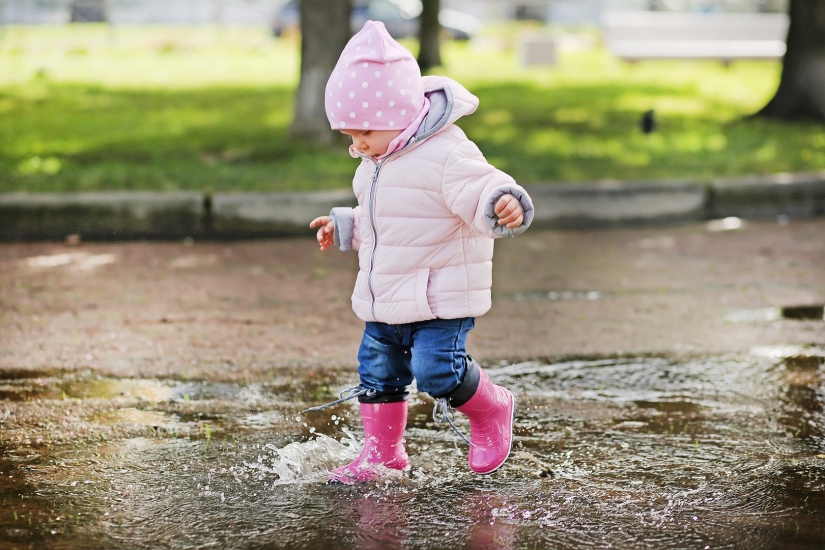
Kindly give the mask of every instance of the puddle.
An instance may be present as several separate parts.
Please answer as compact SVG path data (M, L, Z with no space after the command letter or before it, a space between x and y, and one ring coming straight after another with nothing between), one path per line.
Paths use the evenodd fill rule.
M218 259L217 255L213 254L202 256L189 255L176 258L169 263L169 267L173 269L188 269L200 267L205 267L214 265L217 263Z
M410 475L389 475L378 482L354 487L324 485L329 469L353 459L362 434L356 402L302 415L301 409L324 401L353 381L330 376L291 383L216 384L167 380L106 379L45 372L33 377L4 372L0 385L28 398L0 402L0 546L11 548L426 548L823 548L825 539L825 353L816 347L760 347L743 356L721 356L676 360L665 357L630 357L572 360L558 363L526 362L487 368L492 379L509 387L519 399L513 456L501 470L489 476L472 475L466 464L466 446L444 425L432 423L430 398L412 393L406 438L413 469ZM459 428L469 431L466 419L457 414Z
M782 312L781 308L775 307L765 307L763 308L743 308L730 311L725 317L725 321L736 323L761 322L769 322L778 320L782 318Z
M132 424L146 426L150 426L154 429L172 430L178 419L174 416L155 411L142 410L130 407L125 407L105 412L92 417L91 421L107 425L118 424Z
M745 226L744 221L737 217L725 217L727 218L712 220L706 223L706 230L713 233L720 232L740 230Z
M32 371L0 370L0 399L7 401L18 401L66 399L138 400L150 403L173 401L237 401L245 403L264 402L274 399L302 399L311 398L328 389L328 382L320 380L294 387L290 384L252 384L184 382L172 380L138 379L123 379L100 377L92 377L56 371Z
M782 319L795 320L815 320L820 321L825 320L825 306L819 305L809 305L805 306L768 307L758 308L745 308L733 310L726 315L725 319L730 322L768 322Z
M28 268L35 270L53 269L59 267L66 267L73 271L89 272L103 266L113 264L117 262L117 256L111 253L97 254L91 254L87 252L73 252L71 253L60 253L30 257L22 261Z

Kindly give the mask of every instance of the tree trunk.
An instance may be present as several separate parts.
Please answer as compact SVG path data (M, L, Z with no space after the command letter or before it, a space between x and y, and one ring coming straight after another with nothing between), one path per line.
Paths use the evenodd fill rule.
M296 96L295 114L290 131L293 138L317 144L330 144L335 136L327 119L324 106L324 92L327 81L342 51L350 37L350 25L351 0L300 0L301 62L300 81Z
M440 51L440 37L441 27L439 22L440 0L422 0L422 12L420 16L419 38L420 44L420 48L417 61L422 72L435 67L442 65Z
M787 48L783 60L783 71L778 89L773 99L756 115L783 120L804 120L825 122L825 0L790 0L790 23L787 40Z

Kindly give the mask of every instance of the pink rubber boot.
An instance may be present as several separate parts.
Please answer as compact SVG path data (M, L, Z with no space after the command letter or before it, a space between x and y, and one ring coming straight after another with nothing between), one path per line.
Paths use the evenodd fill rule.
M407 418L407 405L406 401L387 403L360 403L364 433L364 448L355 461L332 471L328 482L350 484L367 482L377 479L381 472L377 466L403 471L409 469L409 460L403 444L403 436Z
M478 386L472 397L464 404L454 408L467 416L470 422L471 444L469 451L469 466L475 473L488 474L502 466L510 454L513 436L513 426L515 410L515 398L508 389L492 384L487 374L477 366L480 375Z

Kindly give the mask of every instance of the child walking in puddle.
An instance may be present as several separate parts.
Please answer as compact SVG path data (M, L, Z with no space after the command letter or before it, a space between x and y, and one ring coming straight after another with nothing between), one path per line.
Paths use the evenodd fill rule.
M417 389L435 398L434 419L452 424L452 408L468 416L470 426L469 467L478 474L492 473L506 461L511 449L515 400L508 389L494 384L466 351L465 341L477 318L491 307L493 239L523 233L533 220L533 207L530 197L510 176L489 165L475 144L453 123L476 110L479 100L456 82L446 77L422 76L412 55L389 36L381 22L368 21L346 46L325 88L325 106L331 127L352 138L350 156L362 159L352 182L359 206L352 208L333 208L330 214L311 221L322 251L338 244L341 251L358 250L359 270L352 298L353 310L367 324L358 353L360 385L345 392L337 402L358 397L364 429L364 448L355 461L332 471L331 482L354 483L377 479L380 467L408 471L410 463L402 441L407 417L408 386L416 379Z

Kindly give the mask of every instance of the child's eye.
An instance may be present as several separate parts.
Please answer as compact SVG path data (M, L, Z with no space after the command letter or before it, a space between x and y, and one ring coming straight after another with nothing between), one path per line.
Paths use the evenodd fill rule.
M366 131L362 134L365 136L369 136L371 133L371 131Z

